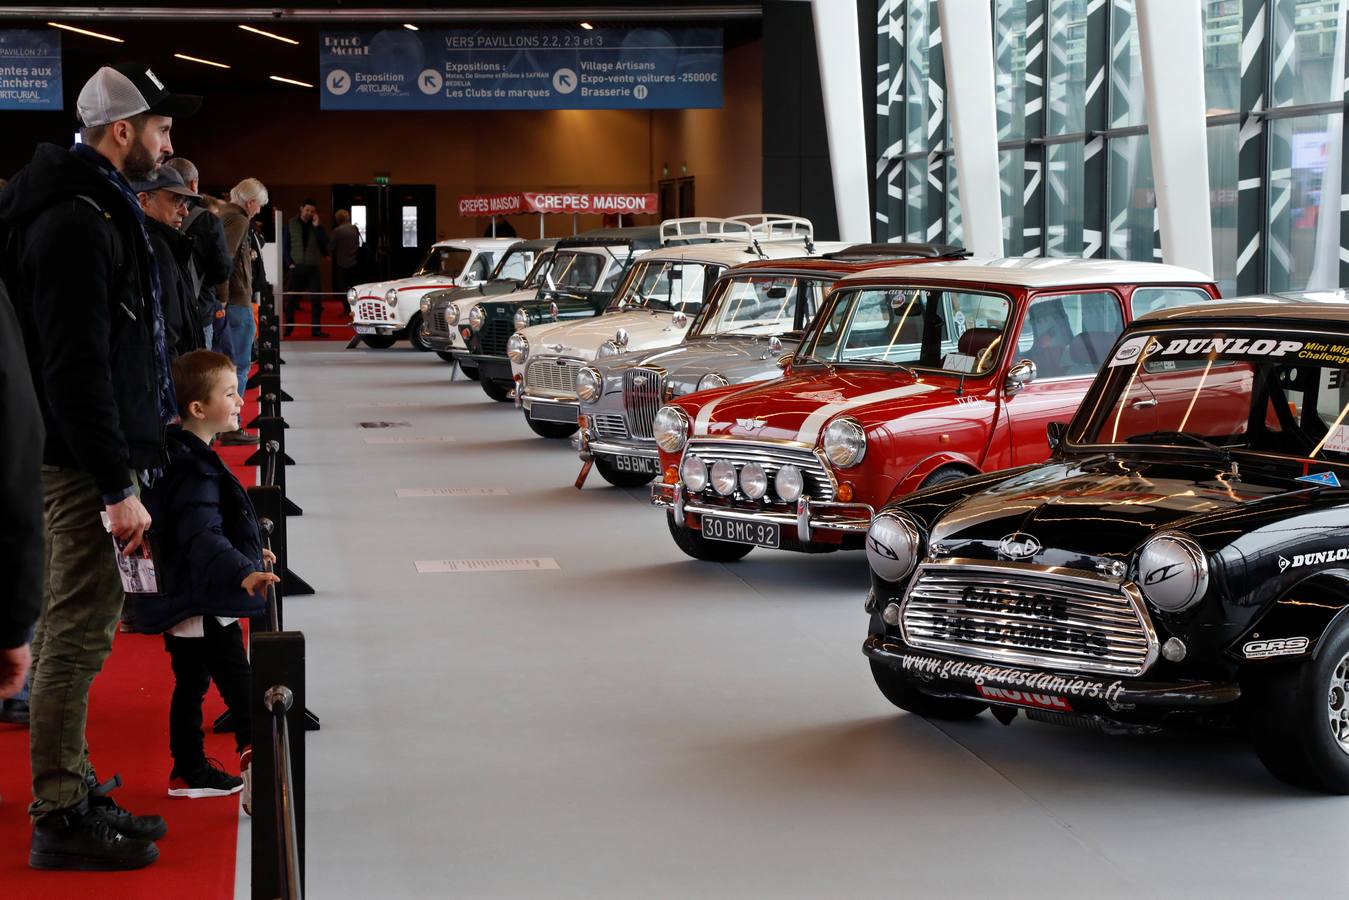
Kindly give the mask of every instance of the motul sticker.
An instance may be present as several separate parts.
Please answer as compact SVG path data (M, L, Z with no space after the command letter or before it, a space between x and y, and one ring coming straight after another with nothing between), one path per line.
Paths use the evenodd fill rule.
M1065 698L1049 694L1033 693L1015 690L978 685L977 690L982 697L990 701L1059 712L1072 712L1072 707Z
M1243 645L1243 655L1249 659L1259 659L1280 656L1301 654L1309 648L1309 639L1305 637L1293 637L1289 638L1251 641Z
M1161 344L1150 336L1145 335L1131 338L1121 343L1109 362L1107 367L1115 367L1125 365L1134 365L1141 355L1150 355L1160 349ZM1149 347L1148 341L1152 342Z

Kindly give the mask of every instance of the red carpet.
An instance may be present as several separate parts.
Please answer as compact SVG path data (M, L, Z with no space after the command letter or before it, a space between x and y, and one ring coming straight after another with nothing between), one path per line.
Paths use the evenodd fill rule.
M133 813L160 813L168 823L168 835L158 843L161 858L145 870L113 873L39 872L27 867L31 830L26 812L32 794L26 729L0 723L0 868L0 895L27 900L67 900L84 897L112 900L179 898L194 900L233 900L239 805L238 796L190 800L166 796L171 761L168 750L168 712L173 683L169 657L159 635L119 634L107 663L92 687L87 735L94 763L105 780L119 771L125 785L112 796ZM225 708L213 688L204 706L207 756L217 758L230 773L238 773L232 735L212 735L208 726ZM256 469L241 466L250 449L226 447L221 455L246 486L256 482ZM244 422L256 415L256 391L246 397Z
M308 300L302 301L296 314L297 327L294 327L289 336L284 337L284 341L334 340L349 341L354 335L350 322L350 315L345 311L341 297L324 297L320 321L322 329L328 337L316 338L312 336L313 329L310 324L310 305Z

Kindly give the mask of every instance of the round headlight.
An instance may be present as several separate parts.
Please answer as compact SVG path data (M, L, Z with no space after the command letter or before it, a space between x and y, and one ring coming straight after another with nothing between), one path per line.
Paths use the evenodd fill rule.
M1138 558L1138 583L1145 597L1162 611L1179 612L1197 603L1206 593L1209 575L1206 555L1193 539L1179 534L1165 534L1153 538L1142 548Z
M479 330L485 322L486 313L484 308L479 304L475 304L470 311L468 317L468 325L475 331Z
M698 391L706 390L725 386L729 383L726 378L716 372L709 372L699 380L697 388Z
M884 511L875 517L868 531L865 548L868 561L873 572L884 581L898 582L911 573L917 560L921 543L921 536L916 525L908 516L892 511Z
M679 407L665 406L658 411L653 420L652 431L654 439L660 448L668 453L680 452L688 442L689 422L686 414Z
M351 288L347 291L346 298L349 303L357 300L358 294L357 290L355 288Z
M522 308L516 312L513 319L514 329L519 332L529 326L530 322L530 318L528 312Z
M690 492L695 493L700 492L707 486L708 476L706 465L700 457L695 454L687 454L681 462L680 467L681 479L685 488Z
M710 481L715 491L723 496L729 496L735 492L737 485L737 475L734 464L727 460L718 460L712 464L710 471Z
M457 324L459 315L459 309L456 304L452 303L446 307L445 313L447 326L452 327Z
M792 503L799 499L804 489L804 480L802 471L795 465L788 464L782 466L774 476L774 487L778 496L785 502Z
M579 370L576 380L576 388L579 399L584 402L589 402L598 398L602 390L603 379L599 371L587 365Z
M386 291L385 298L387 304L392 307L396 307L398 300L398 292L396 288L391 288Z
M749 462L743 466L740 472L739 481L741 490L748 498L758 500L766 494L768 487L768 479L767 472L759 462Z
M507 354L511 361L520 364L524 364L528 358L529 352L529 343L526 337L520 333L516 333L511 335L507 342Z
M616 356L622 352L621 348L612 340L607 340L599 346L597 353L597 358L604 359Z
M840 468L849 468L860 462L865 455L866 447L866 438L864 428L853 418L840 418L831 423L824 431L822 446L826 456L833 465Z

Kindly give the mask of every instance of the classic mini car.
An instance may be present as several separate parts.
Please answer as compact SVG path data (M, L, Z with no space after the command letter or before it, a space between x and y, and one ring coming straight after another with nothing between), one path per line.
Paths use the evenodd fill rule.
M366 345L375 349L386 349L405 336L418 350L431 350L422 342L420 301L426 292L453 287L472 286L487 280L501 255L519 239L513 238L467 238L439 242L433 245L416 271L406 278L358 285L348 291L347 297L352 313L352 328Z
M1014 258L931 262L858 273L839 280L781 381L706 390L674 401L657 412L652 431L661 453L662 480L652 487L652 504L667 510L670 531L678 547L694 558L723 561L741 558L755 546L811 551L861 548L874 509L915 489L1047 458L1046 423L1067 418L1080 402L1124 322L1142 311L1209 300L1218 294L1213 283L1199 272L1160 264L1122 261Z
M872 574L870 633L863 646L881 693L899 708L931 718L968 718L990 707L1004 723L1017 716L1114 732L1147 732L1180 719L1245 727L1261 759L1276 777L1311 789L1349 794L1349 304L1345 300L1263 298L1168 309L1135 322L1115 344L1071 424L1052 419L1048 435L1058 446L1049 462L922 491L881 509L870 528L866 548Z
M556 239L516 241L500 258L488 281L472 287L446 289L425 294L421 302L422 341L447 362L455 362L454 349L467 350L457 327L460 312L486 297L496 298L526 290L532 295L537 292L539 276L544 267L536 265L549 257ZM471 377L477 378L477 370L475 365L464 371Z
M582 461L593 466L611 484L630 487L647 483L659 474L659 454L652 432L653 417L663 402L701 390L732 384L743 384L780 378L806 328L812 323L827 291L837 279L851 273L892 265L903 258L915 261L968 256L968 251L943 245L890 243L856 246L814 257L754 261L735 266L720 277L681 344L643 353L629 352L585 366L577 374L579 450Z
M628 352L645 351L679 344L719 275L729 267L754 259L778 259L816 252L809 220L773 215L756 227L732 220L700 220L723 224L714 242L667 247L648 253L634 263L630 273L599 318L526 326L510 338L508 348L517 395L527 424L538 435L551 438L567 437L578 430L577 374L586 363ZM670 246L681 239L666 227L692 220L675 220L661 224L662 242Z
M493 399L505 403L512 398L514 389L507 343L521 321L544 316L557 320L591 317L604 310L637 256L660 246L659 229L654 226L600 229L557 241L551 266L542 272L538 290L528 295L520 293L476 303L458 316L458 327L468 349L464 352L454 351L462 363L479 366L483 391Z

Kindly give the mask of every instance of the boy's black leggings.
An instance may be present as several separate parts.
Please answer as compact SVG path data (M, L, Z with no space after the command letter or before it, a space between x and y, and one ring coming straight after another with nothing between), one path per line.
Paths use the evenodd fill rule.
M250 706L251 671L245 652L239 622L221 626L214 616L204 616L203 638L187 638L164 634L165 646L171 657L175 681L169 715L170 747L175 772L181 774L196 770L205 762L202 705L212 680L238 725L235 733L236 749L240 751L252 742Z

